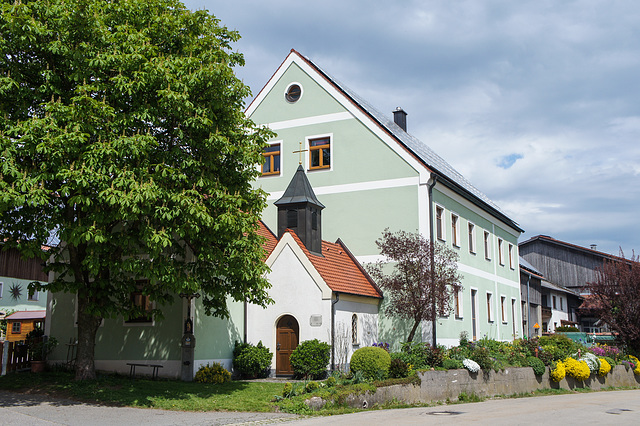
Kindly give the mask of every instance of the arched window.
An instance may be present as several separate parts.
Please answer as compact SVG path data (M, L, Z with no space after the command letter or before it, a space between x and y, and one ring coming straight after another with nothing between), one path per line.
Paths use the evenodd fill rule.
M358 318L356 314L352 314L352 344L354 345L358 345Z

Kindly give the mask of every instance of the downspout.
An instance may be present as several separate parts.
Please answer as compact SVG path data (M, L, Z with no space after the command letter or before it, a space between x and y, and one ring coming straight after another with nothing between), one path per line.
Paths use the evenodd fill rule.
M335 371L335 306L339 300L339 294L340 293L336 292L336 297L334 301L332 301L331 312L331 371Z
M432 172L430 178L431 176L431 184L428 185L429 211L429 219L430 243L432 246L430 252L431 278L432 284L435 280L435 276L434 253L433 246L434 242L433 221L433 203L432 192L437 180L437 176ZM434 349L437 345L436 336L436 312L435 295L432 291L432 308L433 312L432 327L432 346Z
M532 274L528 273L527 288L527 338L530 339L531 337L531 321L530 314L531 310L530 305L530 285L531 275Z
M247 337L248 327L247 323L248 317L248 310L247 303L248 302L244 301L244 317L243 336L243 343L247 344Z

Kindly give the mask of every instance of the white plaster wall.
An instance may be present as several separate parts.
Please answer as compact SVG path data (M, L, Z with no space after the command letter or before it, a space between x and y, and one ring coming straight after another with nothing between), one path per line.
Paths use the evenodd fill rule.
M557 327L561 326L561 320L568 320L569 318L568 314L567 299L566 295L560 292L556 292L551 289L550 295L548 299L548 303L551 307L552 316L549 320L548 327L549 332L555 332L555 328L554 323L557 323ZM556 296L556 309L553 308L552 301L552 296ZM562 298L562 310L560 307L560 298Z
M279 254L271 266L271 272L266 276L272 286L268 293L275 303L263 308L253 305L247 305L247 339L249 343L256 344L260 341L274 354L271 369L276 369L276 329L277 321L284 315L292 315L299 323L299 342L316 339L330 343L331 312L331 299L322 300L322 291L296 254L296 252L302 253L299 249L295 251L287 244ZM310 319L312 315L322 315L322 326L310 326Z
M346 354L346 358L344 368L346 369L353 352L361 347L372 346L372 344L378 342L378 304L367 303L375 300L362 297L363 302L352 300L355 297L349 296L341 295L342 299L337 302L335 308L335 328L336 332L335 341L335 350L336 364L340 363L342 357L340 353L341 349L340 339L346 339ZM352 314L358 315L358 345L352 345Z

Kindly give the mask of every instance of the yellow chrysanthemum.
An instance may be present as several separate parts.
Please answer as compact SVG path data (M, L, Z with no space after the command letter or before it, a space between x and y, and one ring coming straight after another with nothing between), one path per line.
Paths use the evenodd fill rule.
M603 358L599 358L600 363L600 367L598 373L600 376L604 376L610 372L612 368L610 364Z
M564 364L562 361L558 361L555 366L550 372L550 378L556 382L559 382L565 377L566 373L566 369Z
M589 367L585 361L578 361L573 358L569 357L564 361L566 368L566 374L576 379L576 380L583 381L589 378L591 373Z

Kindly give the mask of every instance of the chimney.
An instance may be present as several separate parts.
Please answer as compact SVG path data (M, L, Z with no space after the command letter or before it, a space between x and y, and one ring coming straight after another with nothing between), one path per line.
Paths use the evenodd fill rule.
M397 107L393 112L393 114L394 122L406 132L407 130L406 118L407 114L401 107Z
M597 246L596 244L591 244L590 246L591 250L596 250Z

